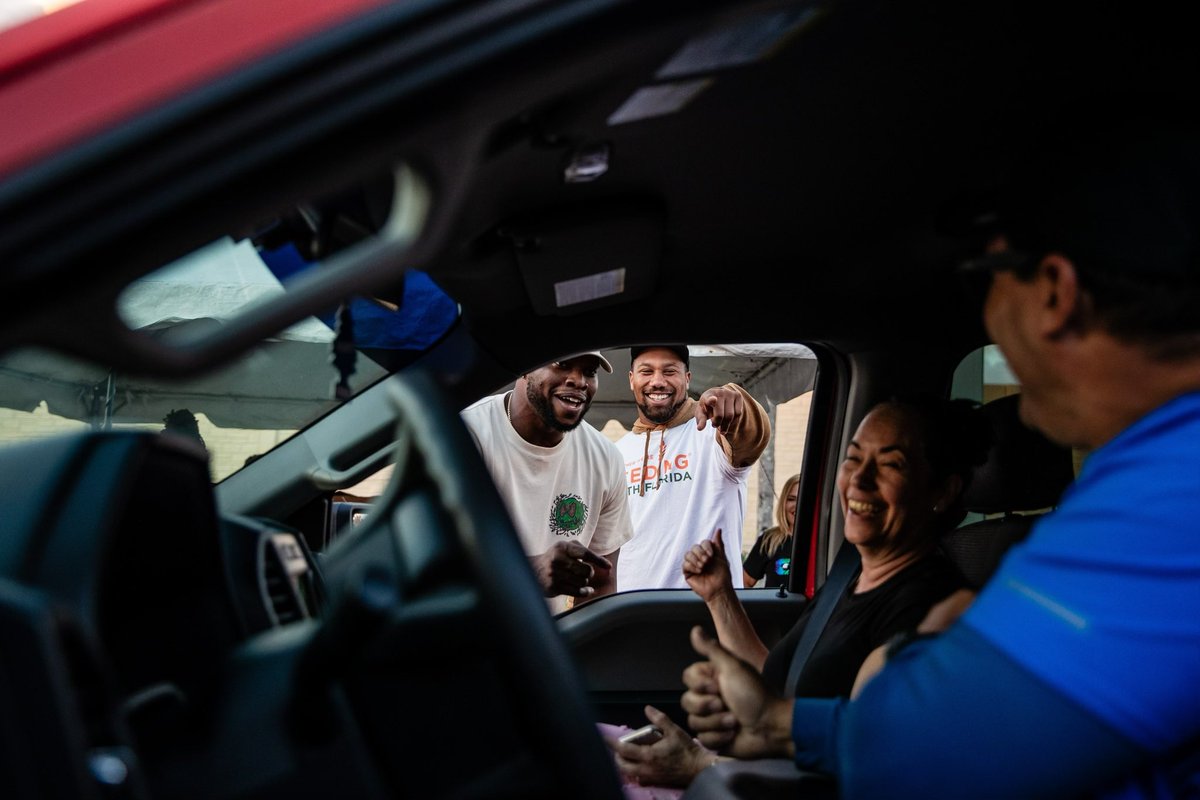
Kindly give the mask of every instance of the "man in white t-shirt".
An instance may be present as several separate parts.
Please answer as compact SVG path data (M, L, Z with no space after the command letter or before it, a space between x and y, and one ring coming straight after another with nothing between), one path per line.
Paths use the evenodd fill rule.
M630 386L640 414L630 433L617 442L626 470L626 488L635 536L623 549L620 590L651 588L688 588L682 572L682 559L689 549L721 529L730 564L741 564L741 532L747 504L749 471L770 440L771 428L765 410L741 387L733 383L707 389L697 400L689 398L690 354L685 345L656 345L631 348ZM742 587L742 571L734 568L732 576L736 587Z
M537 578L555 613L568 608L567 597L586 598L610 593L616 590L617 562L621 547L632 537L622 460L614 444L583 419L597 390L599 368L612 373L611 363L595 350L556 361L521 376L510 393L487 397L464 410L461 414L509 510Z

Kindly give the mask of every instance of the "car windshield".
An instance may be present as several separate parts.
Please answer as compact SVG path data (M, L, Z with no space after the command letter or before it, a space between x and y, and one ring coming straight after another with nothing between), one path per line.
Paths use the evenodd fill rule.
M0 356L0 443L42 438L81 429L143 429L173 432L198 439L209 453L213 480L218 482L434 345L457 319L458 306L422 272L412 270L387 298L355 298L285 329L221 369L189 379L162 379L115 372L102 363L91 363L35 347L12 351ZM253 305L284 292L287 276L307 266L290 245L269 250L226 237L130 284L117 301L118 316L133 330L166 341L185 341L215 329Z

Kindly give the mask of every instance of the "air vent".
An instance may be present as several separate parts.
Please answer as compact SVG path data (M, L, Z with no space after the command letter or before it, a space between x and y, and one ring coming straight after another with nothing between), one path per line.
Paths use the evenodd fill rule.
M268 610L275 625L282 626L308 617L299 587L308 573L308 564L294 537L289 534L273 534L262 541L263 589Z

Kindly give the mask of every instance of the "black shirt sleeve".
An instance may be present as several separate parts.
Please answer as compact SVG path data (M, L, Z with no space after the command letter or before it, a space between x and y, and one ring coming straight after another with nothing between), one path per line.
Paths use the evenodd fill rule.
M766 555L763 551L764 538L766 534L770 529L765 529L759 536L756 541L751 550L747 555L742 565L745 571L757 580L763 579L766 561Z

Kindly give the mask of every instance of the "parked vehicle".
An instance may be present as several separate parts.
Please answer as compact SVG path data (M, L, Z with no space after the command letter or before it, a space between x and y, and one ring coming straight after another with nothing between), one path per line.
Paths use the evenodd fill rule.
M0 794L10 798L540 797L621 798L621 789L595 721L640 725L646 702L679 718L680 670L693 659L686 631L708 620L703 604L684 589L619 593L550 617L500 499L456 413L540 363L600 347L616 365L588 419L628 424L627 347L655 341L701 347L693 385L732 378L757 387L773 412L792 402L788 452L756 475L760 506L789 473L801 472L791 587L741 593L764 641L777 640L824 577L840 542L832 475L854 425L876 399L915 389L986 399L1015 390L980 325L980 298L964 290L954 268L980 245L945 225L967 195L990 188L1032 144L1037 126L1073 98L1151 91L1190 104L1198 51L1167 4L914 3L570 0L387 2L383 0L86 0L0 32L0 606ZM390 477L362 496L352 489L390 466ZM184 435L162 435L180 409Z

